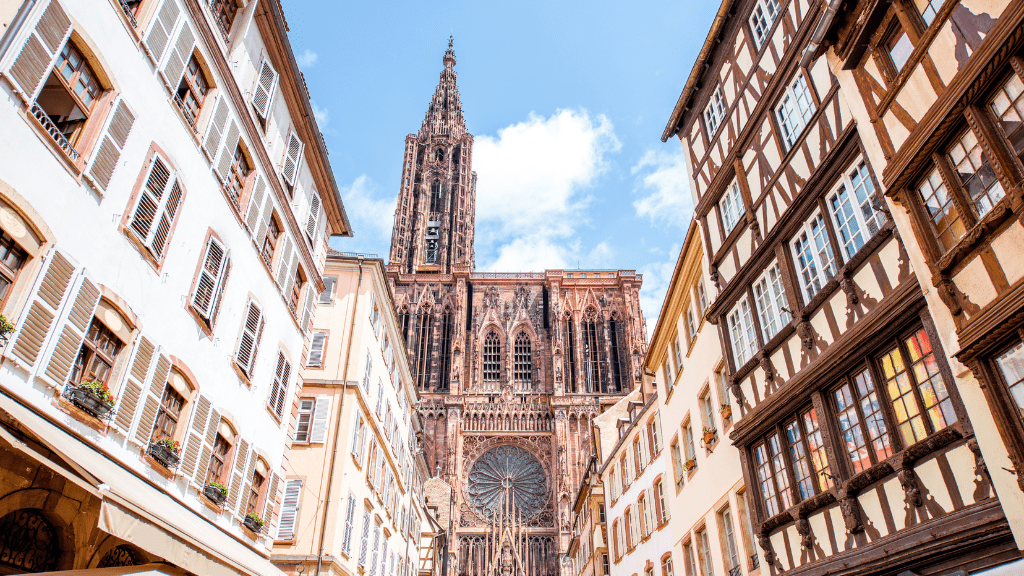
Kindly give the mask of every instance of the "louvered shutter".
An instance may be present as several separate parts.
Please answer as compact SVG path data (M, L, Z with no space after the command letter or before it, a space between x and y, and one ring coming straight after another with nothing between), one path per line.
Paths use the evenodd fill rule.
M49 357L45 370L40 376L54 386L61 387L66 383L79 352L100 297L100 290L86 275L83 269L73 284L73 297L66 306L57 325L62 327Z
M145 401L133 441L138 445L146 446L150 440L160 403L169 373L171 364L169 358L161 352L158 356L155 368L146 387Z
M147 380L154 355L155 347L149 339L143 336L139 338L125 383L120 392L120 397L114 421L114 426L127 436L134 420L142 393L144 384Z
M194 403L195 407L191 424L188 433L180 470L186 478L193 479L196 475L196 469L203 446L211 414L211 403L208 397L200 394L196 398Z
M356 499L353 493L349 491L347 507L345 518L345 526L342 547L342 551L347 555L351 555L351 543L354 524L354 517L356 505Z
M314 307L315 287L312 282L308 282L307 285L303 305L303 312L301 317L300 326L304 333L311 329L314 316Z
M264 59L260 67L252 97L252 103L258 115L264 119L268 119L271 104L276 88L278 75L269 61L270 60Z
M229 106L226 97L220 97L209 125L207 133L203 145L203 149L205 154L211 163L215 162L218 154L228 119Z
M136 118L122 97L116 107L94 159L89 173L92 181L102 190L106 190Z
M285 275L285 283L282 289L284 295L290 306L292 291L296 281L298 266L298 259L299 253L297 249L297 245L293 243L289 255L289 260ZM292 310L295 315L301 315L300 310ZM304 333L306 329L303 325L302 329ZM299 301L295 304L298 305L303 302Z
M32 102L43 81L72 30L72 22L58 1L51 0L44 10L7 74L8 78L12 80L18 94L27 103Z
M237 518L241 519L245 517L247 513L246 511L249 494L251 491L253 474L258 456L253 449L250 453L249 461L244 473L242 480L239 504L235 512Z
M154 63L158 64L162 61L170 41L170 37L178 22L181 11L176 0L164 0L145 38L144 45L147 53Z
M369 508L365 508L362 526L360 547L360 551L358 559L358 565L361 567L365 567L368 548L368 544L371 518L371 512Z
M225 277L229 259L228 255L222 243L214 237L210 236L205 249L199 276L192 299L192 306L196 313L208 322L212 320L216 302Z
M205 485L214 444L215 444L221 420L221 414L215 409L211 409L210 414L202 444L202 448L195 473L192 477L191 483L197 487Z
M301 497L303 480L299 478L290 478L285 480L281 510L280 515L280 522L277 529L276 540L281 541L290 541L294 539L294 534Z
M259 250L262 250L263 245L268 229L273 212L273 203L271 195L267 193L257 229L254 239Z
M250 456L249 443L244 439L239 439L237 445L235 461L231 476L227 501L228 510L235 510L238 503L238 497L244 479L243 475Z
M323 280L325 287L324 291L320 293L317 302L319 304L332 304L334 289L337 279L336 277L324 277Z
M267 535L276 534L276 516L274 513L276 508L279 495L279 490L281 487L281 480L279 474L273 473L269 479L269 485L264 500L264 505L263 512L261 516L263 520L263 528L262 532Z
M309 354L306 366L309 367L322 367L323 359L324 348L327 337L327 332L315 332L312 337Z
M280 257L277 263L276 278L277 283L283 292L287 282L287 275L292 257L292 249L293 243L288 235L282 234L280 237L280 244L276 249L280 251ZM287 291L285 293L287 298Z
M328 396L317 397L311 423L310 439L310 443L322 443L326 442L329 415L330 415L331 398Z
M171 91L175 92L181 80L188 62L195 46L195 38L187 19L181 27L160 73L166 85Z
M224 140L221 149L217 166L217 174L222 182L227 179L239 140L239 129L238 125L233 119L229 118Z
M372 551L369 568L370 576L374 576L376 574L376 570L379 550L378 551L378 546L380 539L380 524L374 524L374 533L371 551Z
M299 168L303 147L303 144L294 131L290 133L288 143L285 152L285 156L282 168L282 177L290 184L294 186Z
M268 405L275 413L279 418L283 416L284 401L288 388L288 381L290 377L291 365L280 350L275 371L275 376L268 401Z
M261 222L262 211L266 189L266 181L261 175L257 173L248 205L246 220L246 225L251 234L255 235L257 229Z
M63 301L76 271L76 266L63 251L54 248L43 268L45 272L41 274L30 305L17 331L17 336L12 348L12 354L30 368L35 365L51 328L60 310Z
M321 213L321 201L318 193L315 188L311 190L310 206L307 218L306 231L308 237L311 244L315 245Z
M172 225L180 204L183 192L176 174L160 156L154 155L145 184L142 188L129 225L130 230L147 248L157 258L161 257L166 246Z
M263 329L264 321L261 308L253 301L249 299L247 313L243 328L235 361L244 374L251 377L255 364L259 342Z

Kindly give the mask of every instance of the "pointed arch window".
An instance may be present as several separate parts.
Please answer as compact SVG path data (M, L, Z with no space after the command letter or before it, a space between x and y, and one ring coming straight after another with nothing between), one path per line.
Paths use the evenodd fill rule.
M585 387L587 393L600 392L601 375L599 358L598 325L596 315L592 309L588 314L588 318L583 322L582 349Z
M483 349L483 377L484 381L499 381L501 373L501 345L498 336L494 330L491 330L485 339Z
M431 186L430 207L430 212L433 214L440 213L442 209L442 186L439 180L434 180Z
M420 390L424 390L428 388L430 383L430 376L429 372L430 362L430 353L432 349L432 339L433 317L430 308L424 308L418 313L416 331L417 342L416 353L416 378L417 384Z
M612 390L609 392L618 393L623 392L626 388L626 381L625 376L628 372L628 367L625 362L626 358L623 334L623 322L618 319L617 315L613 315L609 322L610 345L611 359Z
M567 373L565 378L568 393L577 393L576 342L574 323L571 315L567 314L565 318L565 352L567 360Z
M524 330L518 334L514 343L514 370L516 382L528 383L532 381L532 353L531 342L529 337Z
M442 314L441 337L440 377L439 390L446 391L450 388L451 354L451 350L454 333L454 314L450 308L446 308Z

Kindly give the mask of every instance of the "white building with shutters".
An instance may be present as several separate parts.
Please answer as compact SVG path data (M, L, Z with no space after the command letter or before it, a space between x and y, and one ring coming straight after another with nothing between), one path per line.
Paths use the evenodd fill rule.
M424 502L423 484L429 473L419 442L421 424L414 410L418 397L404 350L403 338L382 260L372 255L345 254L330 250L324 272L325 291L319 295L312 333L310 351L302 372L303 386L294 415L295 426L284 484L284 498L272 559L285 573L312 575L414 576L419 570L421 533L434 533ZM428 554L432 544L428 538L422 553Z
M292 53L280 4L275 0L20 0L0 3L0 308L15 329L2 340L0 371L0 551L0 572L79 570L157 562L197 574L277 574L269 559L286 479L291 474L285 452L292 440L314 300L324 289L322 274L329 235L352 235L304 83Z

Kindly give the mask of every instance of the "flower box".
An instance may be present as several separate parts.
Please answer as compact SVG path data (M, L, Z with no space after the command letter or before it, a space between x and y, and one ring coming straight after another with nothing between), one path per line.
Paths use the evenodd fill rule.
M685 467L687 471L691 471L696 467L697 463L695 458L691 459L689 459L685 461Z
M67 396L71 403L94 417L101 419L107 418L113 408L113 403L107 401L104 397L89 389L84 387L77 387L69 384L68 389Z
M727 404L721 407L720 412L723 419L727 420L731 419L732 415L732 406Z
M717 434L716 430L705 430L703 433L702 439L705 446L712 444L715 441Z
M178 451L166 443L161 441L165 439L161 439L150 443L148 450L149 455L151 456L167 469L173 469L178 465L179 459Z
M211 484L206 484L203 491L204 496L216 504L219 505L223 504L227 497L227 490L223 485Z
M263 520L257 515L253 513L249 513L243 520L243 526L254 533L259 533L263 526Z

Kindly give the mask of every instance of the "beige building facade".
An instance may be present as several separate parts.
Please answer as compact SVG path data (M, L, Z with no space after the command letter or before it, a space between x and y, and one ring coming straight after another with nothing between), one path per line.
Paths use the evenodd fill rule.
M398 576L420 574L421 554L431 559L437 557L433 544L437 524L428 520L423 488L428 473L419 442L421 427L414 409L419 399L401 343L401 333L381 260L373 256L328 251L323 280L325 288L317 300L309 351L303 371L303 385L294 412L287 473L283 479L282 513L273 549L273 562L287 574Z

